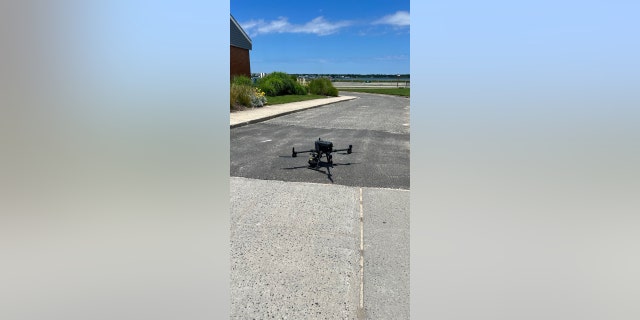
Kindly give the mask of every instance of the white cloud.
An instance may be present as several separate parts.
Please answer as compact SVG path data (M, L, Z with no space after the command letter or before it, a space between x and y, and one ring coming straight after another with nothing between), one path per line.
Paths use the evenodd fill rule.
M410 16L409 12L405 11L398 11L398 12L383 17L373 22L373 24L385 24L394 26L399 27L410 26Z
M280 17L276 20L269 21L259 20L252 20L245 23L241 24L242 28L253 37L261 34L278 33L306 33L320 35L320 36L329 35L337 32L342 28L343 28L352 24L347 21L330 22L320 16L304 24L291 24L286 17Z
M334 33L338 31L339 29L350 25L349 21L342 21L333 23L327 21L321 16L314 19L302 26L296 27L294 28L294 32L312 33L320 35L326 35Z

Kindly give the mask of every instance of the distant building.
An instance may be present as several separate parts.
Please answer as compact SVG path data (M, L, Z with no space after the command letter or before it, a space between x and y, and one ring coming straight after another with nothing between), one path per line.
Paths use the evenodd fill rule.
M249 51L252 50L252 41L232 15L230 15L230 77L232 78L236 75L244 75L251 78L250 59Z

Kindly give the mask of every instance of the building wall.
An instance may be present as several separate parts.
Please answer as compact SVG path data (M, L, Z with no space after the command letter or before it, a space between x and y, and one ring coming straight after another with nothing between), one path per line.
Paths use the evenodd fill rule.
M247 77L251 77L250 64L249 50L236 47L230 45L230 73L232 78L235 75L246 75Z

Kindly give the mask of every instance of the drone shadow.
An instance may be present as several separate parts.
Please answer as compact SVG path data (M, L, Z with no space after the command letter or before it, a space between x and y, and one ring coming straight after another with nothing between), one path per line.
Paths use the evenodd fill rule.
M335 183L334 182L332 177L331 168L338 166L348 166L354 164L358 164L356 163L336 163L330 164L326 162L321 162L316 166L309 166L311 165L303 166L298 166L294 167L282 168L283 170L306 169L312 170L318 172L325 174L331 183ZM324 170L322 169L326 169L326 171Z

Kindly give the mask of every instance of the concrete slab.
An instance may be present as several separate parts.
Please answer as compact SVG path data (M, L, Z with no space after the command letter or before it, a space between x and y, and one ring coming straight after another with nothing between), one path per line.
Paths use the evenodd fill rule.
M340 96L336 97L330 97L322 99L317 99L290 103L274 105L269 105L259 108L245 110L230 113L230 127L232 128L271 119L280 116L308 109L322 106L338 102L356 99L358 97L352 96Z
M343 186L259 180L231 177L231 184L231 319L356 319L360 291L359 270L360 254L359 250L360 236L358 195L357 188Z
M408 190L400 190L363 188L364 236L364 302L366 319L409 319L410 287L410 250L409 246L410 194Z
M409 190L404 190L355 187L297 182L288 182L232 177L230 182L231 190L231 319L409 319ZM364 258L364 269L360 270L361 252ZM362 191L362 211L360 207L360 195ZM361 240L365 250L360 252ZM362 298L364 310L359 308ZM361 213L364 218L360 224Z

